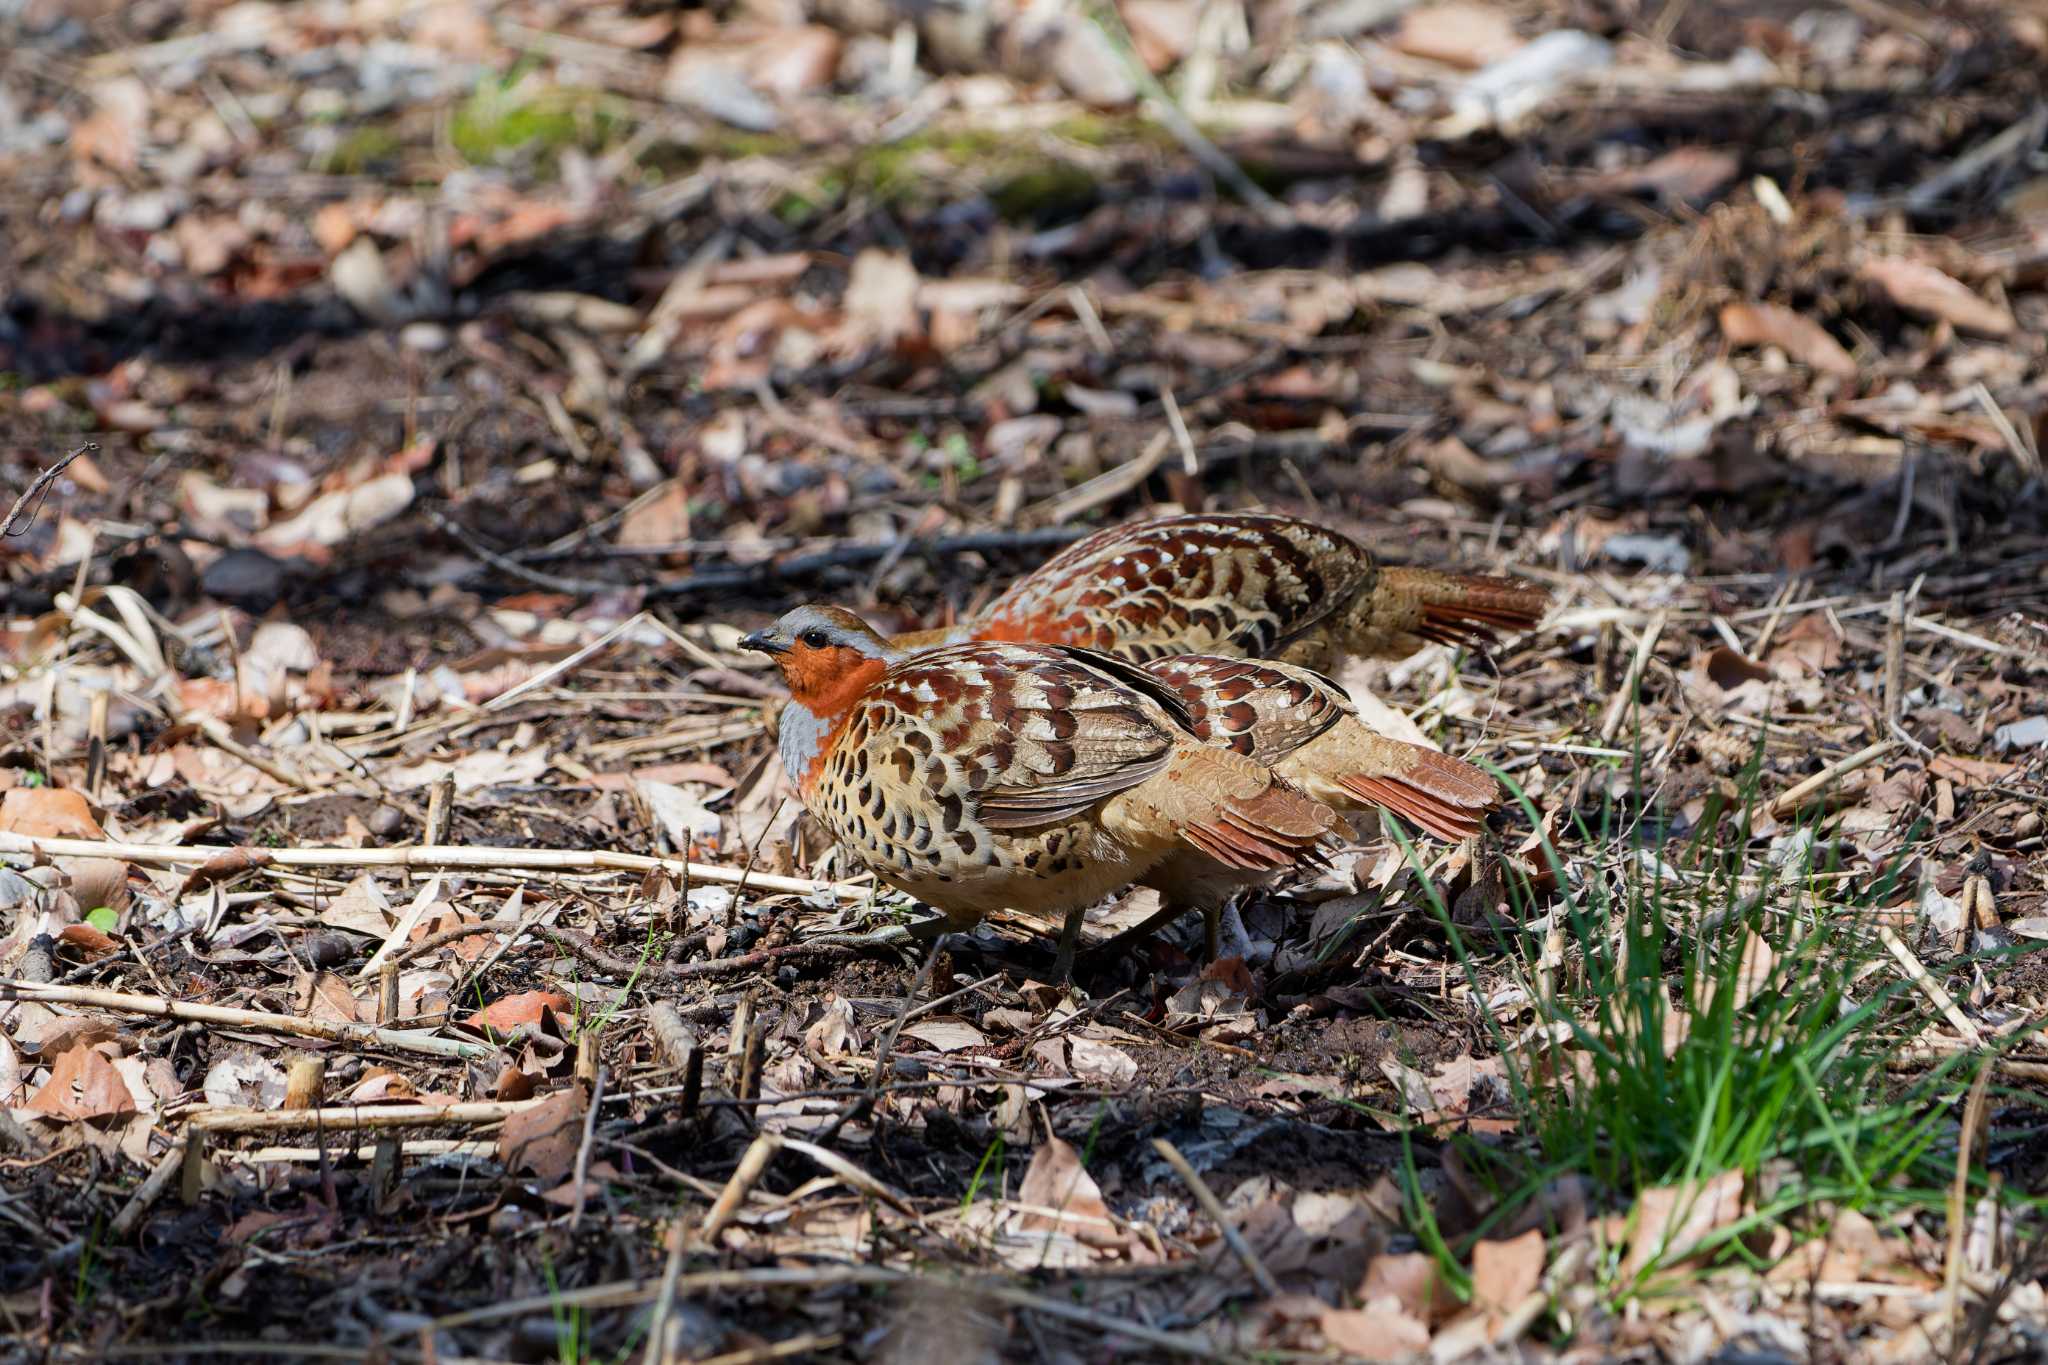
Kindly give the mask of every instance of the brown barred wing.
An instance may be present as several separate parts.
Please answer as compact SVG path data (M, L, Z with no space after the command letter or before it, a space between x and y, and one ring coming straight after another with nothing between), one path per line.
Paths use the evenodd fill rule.
M1169 759L1180 728L1160 703L1073 658L1051 650L979 643L931 650L895 667L872 690L862 709L877 722L876 735L896 735L903 745L889 754L889 768L908 775L901 785L936 802L963 801L970 817L993 831L1025 829L1065 821L1162 771Z
M1227 747L1267 765L1275 765L1355 712L1352 704L1335 682L1307 669L1286 665L1205 655L1184 655L1159 659L1145 665L1145 670L1177 696L1188 713L1190 731L1205 743Z
M1263 656L1370 591L1377 573L1371 554L1345 535L1293 518L1252 513L1167 517L1104 530L1070 547L1012 586L967 627L980 639L1081 645L1141 660L1188 653Z

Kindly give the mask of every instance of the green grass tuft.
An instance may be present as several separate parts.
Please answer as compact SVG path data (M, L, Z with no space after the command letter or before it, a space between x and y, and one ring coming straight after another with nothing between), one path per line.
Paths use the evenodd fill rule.
M1894 968L1878 934L1885 910L1902 900L1913 838L1875 876L1849 876L1816 822L1779 837L1761 858L1752 849L1760 763L1751 762L1730 827L1708 814L1681 849L1659 849L1662 812L1602 806L1595 827L1573 812L1573 845L1608 858L1608 868L1571 863L1545 833L1539 855L1557 883L1550 896L1511 878L1510 898L1532 944L1513 973L1522 990L1516 1006L1480 1020L1502 1055L1520 1131L1513 1141L1484 1141L1466 1132L1448 1137L1466 1173L1494 1197L1490 1213L1461 1246L1515 1221L1563 1177L1582 1176L1603 1208L1628 1210L1639 1193L1740 1171L1750 1211L1690 1245L1645 1258L1625 1277L1617 1254L1604 1269L1618 1298L1642 1291L1677 1260L1708 1265L1757 1260L1756 1233L1781 1227L1813 1235L1840 1209L1880 1216L1906 1209L1943 1211L1954 1172L1962 1097L1992 1052L1952 1054L1915 1075L1894 1075L1886 1061L1936 1020L1928 1003ZM1487 999L1468 944L1426 876L1426 895L1480 1000ZM1423 1196L1410 1167L1411 1227L1457 1285L1458 1250L1413 1215ZM1510 777L1494 771L1540 832L1543 816ZM1543 939L1554 929L1567 947L1563 962L1542 960ZM1982 1166L1970 1171L1973 1191L1989 1187ZM1993 971L2007 952L1973 960Z

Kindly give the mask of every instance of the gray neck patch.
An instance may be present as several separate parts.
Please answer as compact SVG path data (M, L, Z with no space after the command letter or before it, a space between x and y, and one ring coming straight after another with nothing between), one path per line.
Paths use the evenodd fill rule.
M827 732L823 721L802 704L792 701L782 711L779 724L778 747L791 782L799 786L819 754Z

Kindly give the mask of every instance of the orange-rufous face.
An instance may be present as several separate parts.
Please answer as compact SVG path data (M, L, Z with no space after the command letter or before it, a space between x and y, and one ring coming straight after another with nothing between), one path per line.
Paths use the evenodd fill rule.
M842 645L830 645L820 648L805 645L800 638L785 652L775 657L794 700L821 718L835 716L853 705L887 670L887 662Z

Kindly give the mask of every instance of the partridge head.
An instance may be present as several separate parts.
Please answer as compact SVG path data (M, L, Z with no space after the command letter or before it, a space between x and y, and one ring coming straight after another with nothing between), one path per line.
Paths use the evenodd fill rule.
M890 644L854 614L830 606L798 608L742 643L771 655L792 691L777 736L781 755L807 811L887 882L940 910L954 926L968 926L999 907L1066 927L1063 948L1069 950L1082 908L1131 884L1174 851L1191 848L1226 869L1265 874L1311 859L1336 823L1329 806L1310 799L1252 757L1200 740L1178 695L1135 665L1081 649L974 641L911 653Z

